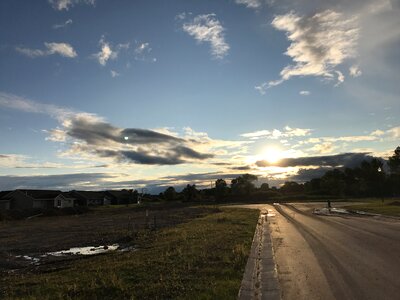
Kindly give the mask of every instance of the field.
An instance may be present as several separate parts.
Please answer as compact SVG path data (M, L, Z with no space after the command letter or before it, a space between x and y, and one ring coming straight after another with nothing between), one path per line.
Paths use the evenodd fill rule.
M185 298L208 299L233 299L237 295L258 217L258 210L197 206L165 207L147 208L148 216L145 208L133 207L102 208L84 215L34 219L25 221L2 222L0 226L1 297L8 299L146 299ZM66 249L70 247L107 245L117 243L130 250L124 252L116 251L95 256L71 256L51 259L44 257L39 263L23 262L14 256L25 255L35 258L39 254Z

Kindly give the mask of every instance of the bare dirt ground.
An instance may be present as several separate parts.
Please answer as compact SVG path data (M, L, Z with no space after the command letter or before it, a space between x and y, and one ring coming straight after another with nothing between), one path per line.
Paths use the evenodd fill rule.
M183 207L159 206L147 208L132 207L114 207L95 209L87 214L52 217L41 217L25 220L0 222L0 273L42 271L60 268L71 259L76 259L80 256L72 255L65 257L44 256L47 253L77 247L109 245L117 243L122 246L135 246L135 234L141 229L147 228L151 229L172 226L217 210L213 208L197 207ZM40 257L40 263L36 260Z

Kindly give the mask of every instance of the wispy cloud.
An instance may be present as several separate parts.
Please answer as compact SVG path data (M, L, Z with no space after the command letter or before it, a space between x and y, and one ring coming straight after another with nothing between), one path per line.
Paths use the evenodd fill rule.
M39 49L33 49L29 48L17 47L15 48L17 52L18 52L29 57L34 58L43 56L47 56L57 54L61 56L69 58L73 58L77 56L77 54L73 47L70 44L66 43L58 43L50 42L52 43L45 42L44 44L47 49L43 50Z
M261 130L253 132L245 133L241 134L240 136L254 140L265 138L273 139L284 138L298 137L302 137L306 136L310 134L312 130L311 129L297 128L292 128L288 126L286 126L281 130L276 129L270 130Z
M151 53L153 49L151 48L150 43L146 42L137 42L136 40L136 46L134 50L134 56L135 60L144 61L156 62L158 60L154 57L151 57Z
M257 9L261 7L263 3L262 0L235 0L235 3L244 5L249 8Z
M337 78L338 82L343 82L344 78L343 74L335 68L339 65L342 64L345 60L355 56L359 32L356 16L348 17L341 13L330 10L326 10L310 16L300 16L293 12L283 15L276 16L272 21L272 25L275 29L286 32L286 36L291 43L285 54L293 60L294 64L286 66L280 73L280 79L264 83L256 87L261 93L265 93L266 89L276 86L289 79L296 76L317 76L329 80Z
M111 77L114 78L120 76L120 72L119 74L118 72L114 70L110 70Z
M358 77L362 75L362 71L360 69L358 65L354 65L349 68L349 72L350 76L354 77Z
M306 90L303 90L298 93L303 96L307 96L311 94L311 92Z
M48 1L52 6L54 9L59 11L64 10L68 10L72 7L78 4L85 4L94 6L96 2L96 0L48 0Z
M225 29L217 18L215 14L203 14L195 17L189 21L184 23L182 29L200 43L206 42L210 44L212 57L216 59L222 59L227 55L230 48L228 44L225 40Z
M73 23L72 19L69 19L63 23L59 24L56 24L51 27L54 29L58 29L65 28L69 26Z
M109 60L113 60L117 59L118 56L120 51L124 49L125 50L129 49L130 45L129 43L121 44L119 44L114 47L108 42L106 41L104 36L102 36L99 42L100 48L101 48L99 52L91 55L97 59L100 65L105 66Z

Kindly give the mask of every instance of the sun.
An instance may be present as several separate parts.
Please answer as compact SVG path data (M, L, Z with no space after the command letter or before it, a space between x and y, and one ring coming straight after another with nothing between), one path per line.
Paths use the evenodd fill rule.
M272 147L267 147L269 148L266 148L262 155L265 160L270 163L275 163L282 159L282 152L280 149Z

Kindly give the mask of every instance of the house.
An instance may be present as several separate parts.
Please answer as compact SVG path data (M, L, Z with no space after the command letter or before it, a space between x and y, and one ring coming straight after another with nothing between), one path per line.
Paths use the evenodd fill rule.
M137 201L137 195L130 190L129 190L123 189L125 190L111 190L105 191L105 197L110 200L110 204L123 204L136 203Z
M0 194L0 210L6 210L10 209L10 200L8 199L4 199L2 198L11 192L12 191L1 191Z
M73 207L76 205L76 201L77 199L71 196L70 193L60 193L54 200L54 207L60 208Z
M109 200L105 200L105 196L104 192L98 191L78 191L74 190L70 192L69 193L70 197L76 199L76 204L86 206L90 206L105 205L103 204Z
M18 190L11 191L4 195L0 200L1 204L0 205L6 209L25 209L40 208L45 209L54 207L54 201L57 196L62 192L58 190L38 190L16 189Z

